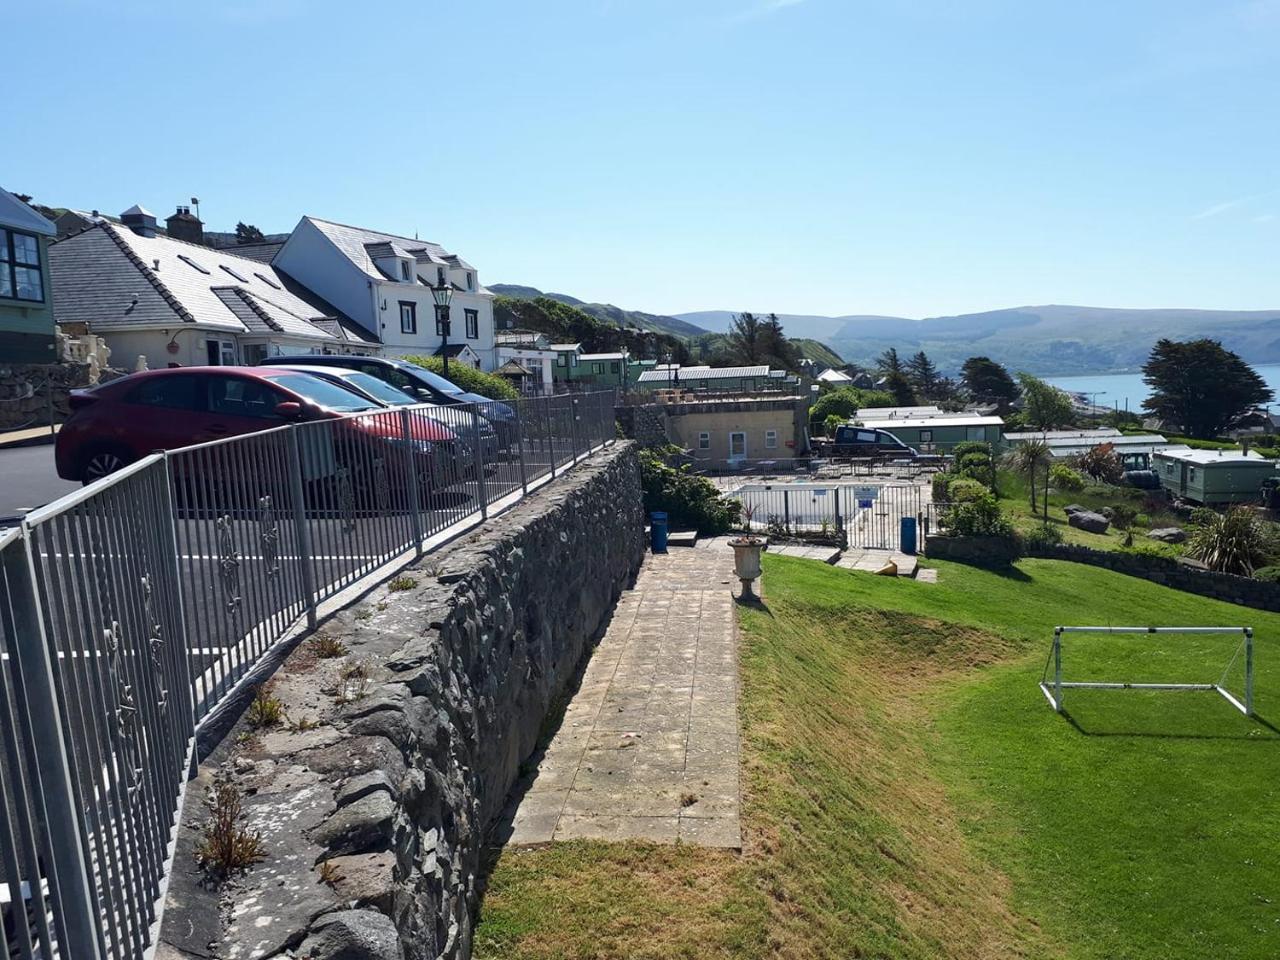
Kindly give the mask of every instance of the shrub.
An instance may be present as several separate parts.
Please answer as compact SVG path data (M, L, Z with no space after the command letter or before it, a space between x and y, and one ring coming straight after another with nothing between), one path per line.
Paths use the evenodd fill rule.
M1023 543L1028 549L1055 547L1063 543L1063 535L1058 526L1048 523L1041 523L1022 534Z
M1085 479L1081 473L1063 464L1053 464L1050 469L1050 485L1057 490L1073 492L1081 490L1085 487Z
M947 489L949 500L954 503L975 501L989 495L991 491L979 481L967 476L959 476L953 478Z
M286 719L284 704L273 692L273 683L267 682L257 687L247 712L247 721L251 727L257 730L272 729L282 725Z
M1234 507L1223 515L1216 515L1213 521L1197 526L1191 531L1186 554L1205 563L1211 570L1247 576L1251 575L1255 569L1266 566L1275 554L1275 541L1271 526L1261 521L1253 511L1246 507Z
M1079 457L1078 466L1083 473L1100 482L1112 484L1120 484L1124 478L1123 464L1113 445L1108 442L1091 448Z
M956 444L952 449L952 455L958 460L966 454L975 453L983 453L989 460L992 453L990 444L984 441L963 441Z
M1255 579L1272 583L1280 583L1280 566L1276 565L1268 565L1255 570L1253 575Z
M992 494L988 493L976 500L955 504L945 515L945 526L954 533L963 536L993 537L1013 539L1015 534L1011 521L1001 513L997 500Z
M949 496L948 492L950 483L955 477L955 475L946 473L935 473L932 478L932 498L934 502L940 503L949 501Z
M220 779L212 789L209 798L210 818L202 828L202 834L194 852L197 862L205 869L223 880L232 873L246 869L264 858L265 849L260 833L249 831L243 824L241 797L235 785L226 779Z
M993 488L995 484L995 466L990 453L989 446L985 444L978 444L984 449L970 449L963 452L954 454L953 471L960 476L967 477ZM957 449L966 446L974 446L970 441L957 445Z
M495 374L480 371L461 363L454 363L449 366L448 379L464 390L496 400L519 400L519 392L502 377ZM406 356L405 360L444 376L444 366L441 358L430 356Z
M1207 507L1197 507L1192 509L1188 521L1190 525L1201 527L1213 524L1219 520L1220 516L1215 510Z
M641 474L645 512L666 511L672 526L694 527L701 534L714 535L728 532L739 524L741 508L739 502L721 496L715 485L708 480L690 473L687 465L677 468L668 465L663 459L660 451L640 451Z

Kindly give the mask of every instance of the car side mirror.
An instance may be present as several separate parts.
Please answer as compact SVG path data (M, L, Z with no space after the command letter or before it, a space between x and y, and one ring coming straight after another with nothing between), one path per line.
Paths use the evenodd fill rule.
M298 418L302 411L302 404L295 401L284 401L277 404L275 408L276 414L282 418L290 420Z

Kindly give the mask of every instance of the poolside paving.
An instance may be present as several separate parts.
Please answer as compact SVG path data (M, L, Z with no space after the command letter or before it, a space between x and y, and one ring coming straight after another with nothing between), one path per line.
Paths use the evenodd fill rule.
M735 631L733 557L724 537L699 541L695 547L646 557L635 586L621 597L606 633L591 657L580 685L513 816L509 843L534 844L578 838L683 842L730 848L741 848L740 811L737 640Z

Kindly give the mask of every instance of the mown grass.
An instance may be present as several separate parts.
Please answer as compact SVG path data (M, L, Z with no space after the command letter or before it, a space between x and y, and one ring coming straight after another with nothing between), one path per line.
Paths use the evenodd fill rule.
M822 958L879 957L1263 958L1280 955L1280 846L1273 827L1280 807L1276 776L1280 742L1271 726L1242 718L1212 694L1071 693L1068 718L1052 713L1036 686L1054 623L1254 623L1259 637L1258 710L1280 702L1280 672L1269 666L1280 619L1080 565L1028 560L1007 576L941 562L937 585L860 575L806 561L766 556L766 609L742 611L744 851L741 856L680 846L580 843L504 852L495 866L476 937L478 957L582 958L647 957ZM1142 637L1071 644L1066 663L1078 676L1216 678L1232 652L1230 642L1152 644Z

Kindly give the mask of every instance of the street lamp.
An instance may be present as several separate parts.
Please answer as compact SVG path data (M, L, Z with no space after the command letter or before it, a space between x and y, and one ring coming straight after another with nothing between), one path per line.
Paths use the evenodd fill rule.
M451 330L450 313L450 305L454 289L444 274L439 277L438 285L431 287L433 298L435 303L436 323L436 332L442 339L441 353L442 351L444 376L448 379L449 369L448 338Z

